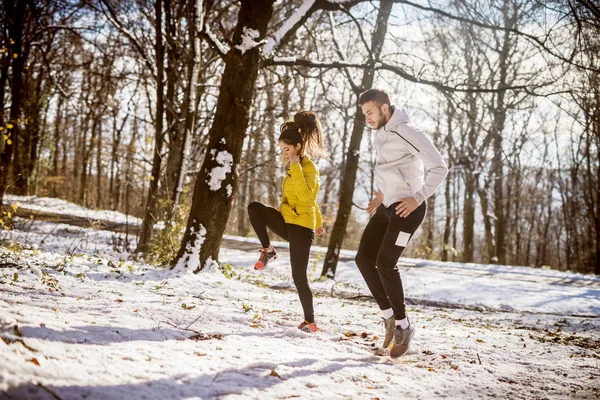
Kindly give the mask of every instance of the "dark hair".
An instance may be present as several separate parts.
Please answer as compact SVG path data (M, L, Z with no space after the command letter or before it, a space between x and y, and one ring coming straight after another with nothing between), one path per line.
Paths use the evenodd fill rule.
M391 102L388 94L385 90L379 89L370 89L361 93L358 101L360 106L368 102L373 101L380 107L384 104L391 106Z
M285 122L280 126L280 135L279 140L289 145L295 146L301 144L299 154L301 157L307 155L312 158L328 158L325 152L323 136L320 122L317 116L314 112L302 110L298 112L294 115L294 120Z
M294 121L287 121L282 124L280 128L280 135L278 140L283 142L289 145L295 146L298 144L303 144L303 139L298 127Z

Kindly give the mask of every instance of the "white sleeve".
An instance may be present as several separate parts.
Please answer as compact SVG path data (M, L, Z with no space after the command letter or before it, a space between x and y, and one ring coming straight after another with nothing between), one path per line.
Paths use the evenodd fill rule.
M425 171L425 181L422 187L416 192L414 197L419 205L433 194L441 184L447 175L448 169L444 159L435 146L422 130L412 125L406 125L408 140L410 140L409 151L423 162Z

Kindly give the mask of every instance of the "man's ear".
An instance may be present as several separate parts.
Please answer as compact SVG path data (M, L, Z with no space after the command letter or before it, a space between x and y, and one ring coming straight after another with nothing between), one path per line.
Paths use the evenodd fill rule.
M381 106L381 110L383 114L386 114L389 110L389 106L388 104L384 104Z

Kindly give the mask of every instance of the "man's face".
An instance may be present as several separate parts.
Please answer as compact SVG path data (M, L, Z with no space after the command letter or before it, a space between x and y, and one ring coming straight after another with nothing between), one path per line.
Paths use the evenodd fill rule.
M387 123L385 113L389 107L387 104L380 106L374 101L370 101L365 103L361 107L362 111L366 118L366 122L374 129L378 129Z

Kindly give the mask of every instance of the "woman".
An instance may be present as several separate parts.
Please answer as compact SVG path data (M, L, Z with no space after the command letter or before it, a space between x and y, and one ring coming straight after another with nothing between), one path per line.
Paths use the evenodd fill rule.
M315 113L308 111L300 111L294 116L294 120L286 122L280 128L279 144L284 163L288 168L286 176L283 181L283 194L279 210L264 205L258 202L252 202L248 207L249 219L263 247L259 258L254 267L257 271L264 269L270 261L276 259L276 252L270 242L267 228L283 239L289 242L289 247L293 281L297 289L304 313L304 321L297 327L302 331L315 333L318 329L314 319L313 297L308 284L307 271L310 249L315 233L320 236L323 232L322 217L317 202L319 186L319 175L316 165L310 158L327 157L324 151L323 136L319 120Z

